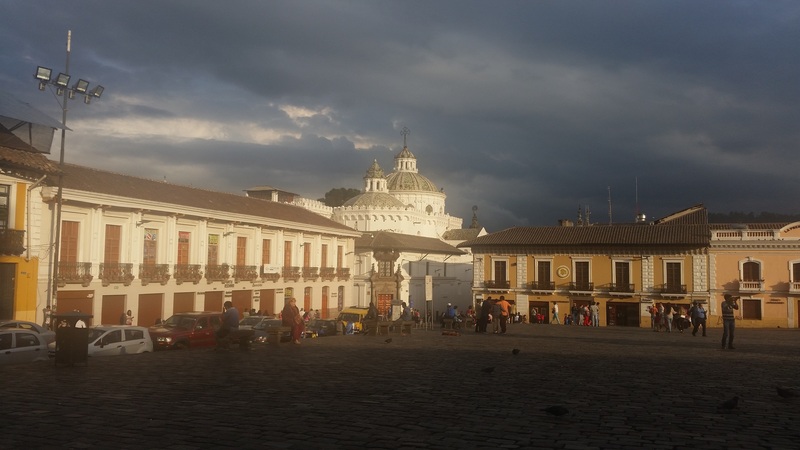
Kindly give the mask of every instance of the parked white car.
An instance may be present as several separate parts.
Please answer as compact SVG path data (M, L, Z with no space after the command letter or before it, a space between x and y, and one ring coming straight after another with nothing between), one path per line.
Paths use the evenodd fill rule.
M33 322L16 320L5 320L0 322L0 329L13 328L25 329L39 334L47 344L49 344L55 341L55 332Z
M11 328L2 328L0 331L0 365L23 363L48 360L48 345L38 333L27 329Z
M88 329L88 356L110 356L145 353L153 351L153 342L146 327L122 325L101 325ZM55 355L55 343L49 345L50 354Z

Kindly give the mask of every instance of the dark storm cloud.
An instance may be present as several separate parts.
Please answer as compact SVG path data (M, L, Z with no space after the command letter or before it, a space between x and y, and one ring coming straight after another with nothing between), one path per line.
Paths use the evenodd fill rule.
M409 146L418 159L419 171L448 193L448 212L470 222L474 204L482 224L493 231L510 226L555 224L559 218L576 219L578 206L591 208L593 222L630 222L638 208L653 219L702 202L713 212L741 211L799 213L796 157L800 66L800 7L794 2L686 2L284 1L171 1L65 1L7 2L0 18L0 82L21 98L59 118L51 98L36 91L30 76L35 65L63 66L66 29L73 29L72 73L107 86L105 97L89 106L70 107L69 161L128 173L231 192L266 183L316 199L333 187L361 188L364 173L375 158L388 174L402 145L401 128L410 127Z

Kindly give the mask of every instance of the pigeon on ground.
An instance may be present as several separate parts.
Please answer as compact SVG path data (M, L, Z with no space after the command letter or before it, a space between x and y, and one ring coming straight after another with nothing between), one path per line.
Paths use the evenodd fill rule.
M797 394L794 390L790 389L790 388L777 386L776 389L777 394L781 397L787 399L792 398L797 396Z
M543 408L542 411L554 416L561 416L565 415L569 413L569 410L565 407L558 405L553 405L555 406L550 406L546 408Z
M515 348L512 350L512 354L515 355L519 354L520 353L520 349Z
M726 410L732 410L737 408L738 406L739 398L738 396L734 396L720 404L719 407Z
M385 340L385 343L388 344L392 342L392 338L389 338Z
M495 367L491 366L493 367L487 367L480 370L483 372L489 374L493 372L495 368Z

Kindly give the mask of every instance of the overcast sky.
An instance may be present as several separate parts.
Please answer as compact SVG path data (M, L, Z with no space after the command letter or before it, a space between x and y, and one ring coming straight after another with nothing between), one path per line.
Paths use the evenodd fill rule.
M66 161L121 173L234 193L256 185L270 185L316 199L337 186L362 189L364 174L375 158L388 175L403 144L402 127L409 127L408 146L417 158L419 171L447 193L447 211L469 225L474 204L481 224L491 232L513 226L556 225L559 219L576 219L579 205L590 209L592 223L633 222L637 206L651 220L702 202L710 212L800 213L800 1L365 1L251 0L121 1L5 0L0 7L0 87L58 119L62 112L53 94L38 91L32 75L39 64L57 72L65 69L67 29L72 31L70 74L105 86L104 97L87 106L80 101L69 102ZM60 140L56 139L51 157L57 160Z

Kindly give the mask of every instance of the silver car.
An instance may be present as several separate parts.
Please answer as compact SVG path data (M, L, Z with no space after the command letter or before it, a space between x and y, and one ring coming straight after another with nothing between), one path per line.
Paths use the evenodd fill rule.
M47 344L49 344L55 341L55 332L46 328L45 328L38 324L33 322L17 320L5 320L0 322L0 329L11 328L15 328L24 329L35 332L41 336Z
M13 328L4 328L0 330L0 365L23 363L48 360L48 345L39 334L27 329Z
M113 356L131 354L147 353L153 351L153 343L147 327L120 325L101 325L88 329L88 356ZM49 346L50 353L55 356L55 343Z

